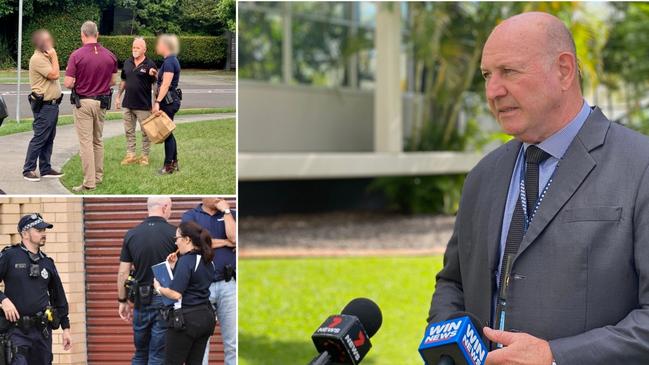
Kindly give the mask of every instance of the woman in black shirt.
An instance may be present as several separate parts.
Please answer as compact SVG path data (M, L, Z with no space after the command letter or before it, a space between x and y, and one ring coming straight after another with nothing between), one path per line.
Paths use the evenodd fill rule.
M176 56L179 50L178 38L170 33L159 36L156 47L156 53L164 58L162 65L158 71L157 78L158 93L152 111L154 113L160 110L164 112L173 120L180 107L181 101L181 95L178 91L178 87L180 72L180 65ZM179 171L176 140L172 132L164 142L165 150L164 166L159 170L159 174L170 174L175 171Z
M170 365L201 365L206 345L215 328L215 316L214 311L209 301L209 288L216 275L212 262L213 254L211 246L212 239L207 231L194 222L182 222L177 230L176 243L178 247L178 254L172 253L167 259L173 271L173 278L168 288L161 287L160 283L154 279L154 288L162 295L176 302L170 312L174 314L181 313L185 328L176 328L172 326L166 331L165 364Z

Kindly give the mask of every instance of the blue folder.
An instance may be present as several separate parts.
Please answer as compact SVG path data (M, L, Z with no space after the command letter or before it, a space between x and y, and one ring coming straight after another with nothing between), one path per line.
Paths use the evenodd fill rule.
M162 287L168 288L170 285L173 278L173 274L169 265L166 261L157 264L152 266L151 268L155 277ZM161 295L164 306L170 306L172 305L177 302L168 298L163 295Z

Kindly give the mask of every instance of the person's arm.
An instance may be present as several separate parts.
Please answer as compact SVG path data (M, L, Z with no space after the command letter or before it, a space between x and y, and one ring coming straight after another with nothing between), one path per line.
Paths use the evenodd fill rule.
M126 282L130 273L132 266L132 262L120 262L117 278L117 290L119 299L126 299L127 295L125 286L125 282Z
M157 97L156 97L155 101L154 110L155 108L159 109L159 105L164 99L166 95L169 90L174 74L173 72L164 72L162 78L162 82L159 88Z
M118 92L116 97L115 104L116 109L120 109L121 107L121 98L125 89L125 84L127 83L123 80L122 80L119 85Z
M75 88L76 76L76 53L73 53L68 60L64 80L64 87L71 89Z
M58 56L55 49L53 47L44 53L49 57L51 63L50 70L46 75L44 75L47 79L52 80L58 80L60 76L60 67L59 63Z
M4 291L0 290L0 307L3 311L7 319L12 322L16 322L20 317L20 315L12 301L5 295ZM0 255L0 281L4 281L4 277L6 276L7 270L9 266L7 254L4 253Z
M72 340L70 328L69 311L69 307L61 279L56 269L53 264L53 277L49 284L50 301L51 301L56 313L60 319L60 325L63 332L63 340L62 344L65 351L69 351L72 346Z
M68 76L66 75L64 79L64 87L68 88L69 89L73 89L75 86L76 79L74 77Z
M633 225L634 263L638 281L638 291L639 305L617 324L594 329L578 335L549 341L551 350L558 365L583 364L646 364L649 357L649 266L646 261L649 256L649 194L649 170L645 170L638 189L635 208L633 214Z
M182 296L181 293L177 292L176 291L169 288L167 288L161 287L159 283L154 278L154 285L155 287L157 282L157 288L156 288L159 292L160 294L166 297L175 301L179 300Z
M180 258L175 261L175 264L172 262L169 263L175 265L174 276L168 288L162 287L159 282L155 278L153 285L156 290L162 295L175 301L179 300L187 287L189 283L193 269L193 265L188 265L185 258L185 262L181 264Z

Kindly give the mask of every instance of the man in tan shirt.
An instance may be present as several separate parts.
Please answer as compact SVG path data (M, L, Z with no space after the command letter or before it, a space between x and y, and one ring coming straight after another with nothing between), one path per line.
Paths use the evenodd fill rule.
M62 99L62 94L59 79L59 63L57 54L53 46L53 39L48 31L43 29L33 32L32 41L35 50L29 64L29 76L32 93L28 97L34 117L33 128L34 135L28 146L23 172L23 177L29 181L40 181L40 178L58 178L64 175L53 169L50 164L59 112L59 105ZM40 172L40 176L35 173L37 162Z

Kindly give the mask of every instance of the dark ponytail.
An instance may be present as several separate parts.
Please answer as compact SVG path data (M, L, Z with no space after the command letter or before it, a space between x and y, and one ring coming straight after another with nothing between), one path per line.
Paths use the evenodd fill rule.
M179 225L181 236L189 238L194 246L198 248L197 252L202 255L203 260L206 264L211 262L213 258L212 241L211 235L207 229L205 229L193 221L187 221L189 222L184 222Z

